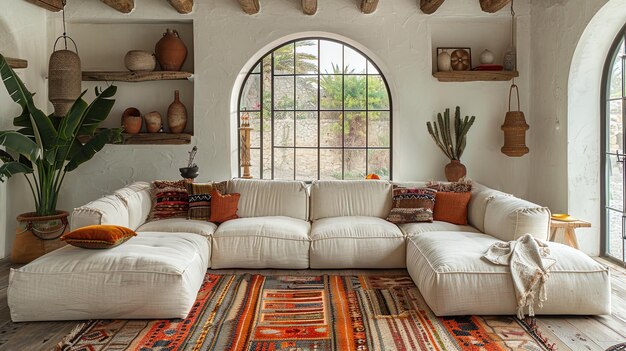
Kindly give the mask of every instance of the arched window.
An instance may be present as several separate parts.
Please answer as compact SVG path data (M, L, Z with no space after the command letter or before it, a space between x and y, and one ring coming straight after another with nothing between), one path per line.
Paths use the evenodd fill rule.
M624 164L625 160L624 155L626 116L626 89L625 85L626 59L626 51L625 44L626 26L615 40L606 63L604 78L605 86L602 99L603 119L603 153L604 157L603 176L603 227L604 255L626 262L625 249L625 223L624 218L626 199Z
M239 95L239 117L245 113L249 114L251 127L251 175L255 178L292 180L341 179L363 179L367 174L374 173L385 179L391 179L391 130L392 112L391 99L387 83L377 66L361 52L348 44L325 38L306 38L288 42L264 55L247 75Z

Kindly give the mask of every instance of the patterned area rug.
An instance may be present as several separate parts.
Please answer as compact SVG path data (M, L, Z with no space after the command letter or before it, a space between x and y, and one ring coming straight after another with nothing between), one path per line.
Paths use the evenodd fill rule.
M429 309L409 276L294 276L222 275L207 274L197 299L187 319L159 320L95 320L80 325L57 346L57 350L78 350L82 351L117 350L161 351L192 350L310 351L421 350L483 350L488 351L533 350L552 350L551 346L536 332L536 326L512 317L486 317L470 316L438 319Z

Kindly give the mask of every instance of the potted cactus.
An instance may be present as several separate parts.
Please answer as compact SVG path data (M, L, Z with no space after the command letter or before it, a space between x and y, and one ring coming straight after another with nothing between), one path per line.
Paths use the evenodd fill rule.
M461 118L460 107L457 106L455 112L454 125L451 127L450 114L450 109L447 107L443 115L439 112L435 123L427 122L427 129L436 144L451 161L445 167L445 174L448 181L457 181L465 177L466 173L466 167L460 161L462 155L466 146L466 137L468 132L475 120L475 116L469 117Z

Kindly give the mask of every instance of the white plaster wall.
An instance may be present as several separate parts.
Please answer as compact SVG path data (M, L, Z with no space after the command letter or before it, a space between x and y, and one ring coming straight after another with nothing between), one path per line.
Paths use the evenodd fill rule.
M35 101L38 106L45 108L47 101L47 85L44 77L47 70L47 40L46 11L38 7L21 0L4 0L7 2L0 13L0 52L5 56L27 59L29 65L27 69L15 70L31 91L36 92ZM7 255L10 251L15 232L15 217L20 213L33 210L33 202L26 183L21 176L17 176L6 182L0 184L0 257ZM7 94L4 85L0 85L0 130L14 129L12 122L13 118L21 113L21 109Z
M626 0L587 0L549 1L533 0L531 6L532 78L532 123L539 132L533 135L531 141L531 165L531 181L529 191L529 200L547 204L555 212L565 212L590 221L594 227L577 230L581 249L592 255L600 254L600 151L600 100L602 70L610 46L619 30L626 22ZM556 129L558 119L560 128Z

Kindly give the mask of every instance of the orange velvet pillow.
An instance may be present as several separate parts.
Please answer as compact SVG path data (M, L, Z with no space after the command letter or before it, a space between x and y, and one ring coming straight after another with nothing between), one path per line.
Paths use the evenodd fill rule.
M119 245L126 241L132 237L138 235L132 230L123 226L107 225L93 225L80 228L65 234L59 239L73 245L73 246L90 249L105 249L114 247Z
M211 193L211 207L210 222L218 223L222 223L229 220L239 218L237 215L238 203L240 196L238 193L223 195L217 190L213 190Z
M467 209L469 201L471 197L471 192L445 192L437 191L435 198L434 212L433 217L435 221L443 221L455 224L463 225L467 225Z

